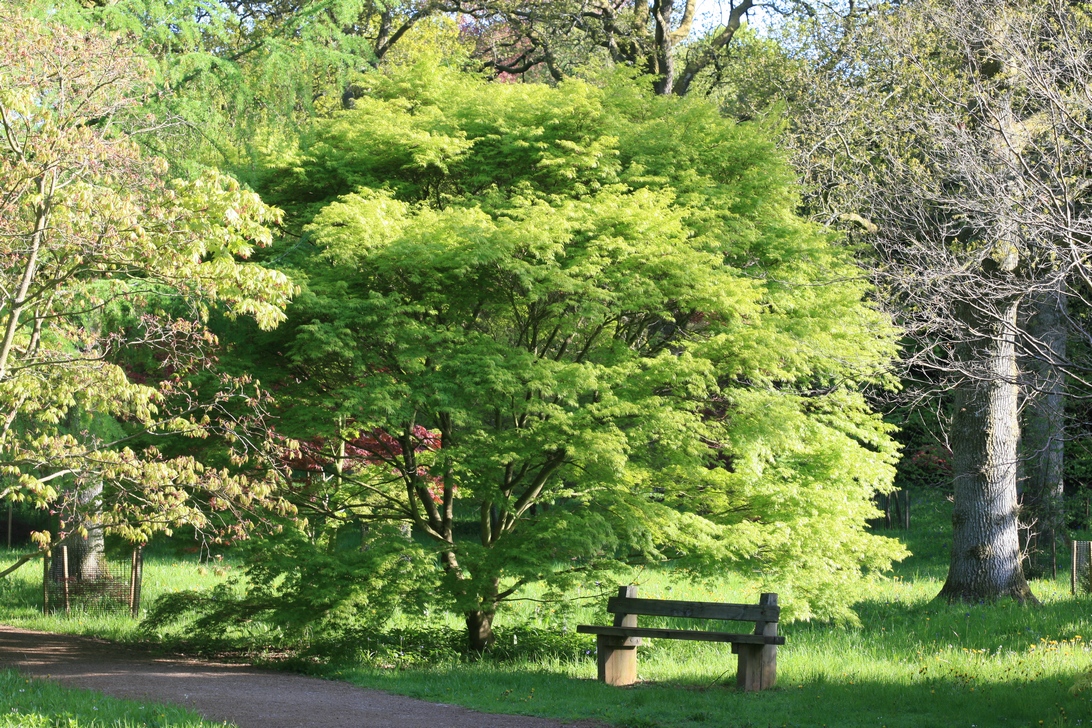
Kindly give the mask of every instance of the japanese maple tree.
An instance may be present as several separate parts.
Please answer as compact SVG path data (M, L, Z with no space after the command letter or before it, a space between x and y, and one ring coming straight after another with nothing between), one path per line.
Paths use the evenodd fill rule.
M296 472L302 483L322 482L323 496L297 499L304 517L333 527L310 532L333 549L338 523L407 524L413 538L380 528L386 549L405 549L408 578L436 580L432 595L465 616L472 649L488 647L497 608L531 582L560 590L632 564L670 561L697 574L744 567L777 587L797 615L843 616L867 578L904 552L895 542L864 531L875 490L889 487L895 453L885 427L863 402L862 387L883 380L894 345L886 319L862 300L867 289L846 250L794 215L793 175L762 128L725 121L705 102L654 96L624 77L558 85L492 84L427 61L374 74L355 108L318 122L303 144L267 161L267 195L306 231L303 240L287 240L277 257L303 287L284 327L263 338L255 332L239 355L278 391L283 432L324 452ZM288 608L289 594L266 559L260 586L271 609ZM304 600L302 568L286 550L277 568ZM389 568L386 579L359 587L395 592L399 568ZM349 587L324 602L324 610L351 598Z

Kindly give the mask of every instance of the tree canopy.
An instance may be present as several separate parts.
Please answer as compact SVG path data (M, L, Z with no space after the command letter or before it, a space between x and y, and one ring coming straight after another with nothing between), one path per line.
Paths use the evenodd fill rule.
M304 236L279 243L272 255L303 289L280 330L252 337L241 357L278 393L282 434L295 439L296 503L314 531L335 539L337 523L409 522L416 540L402 540L405 550L435 552L441 566L434 575L444 602L466 615L473 647L484 647L497 606L533 581L559 587L626 565L667 562L696 575L751 568L786 595L797 616L845 617L863 579L905 553L897 542L865 532L873 492L889 487L896 453L885 425L866 405L861 388L886 381L894 334L885 318L862 299L867 291L846 248L796 215L792 172L762 126L727 122L706 102L654 96L625 75L548 85L492 83L425 60L375 73L354 108L315 122L298 146L268 158L262 193L288 211L287 225Z
M780 67L796 68L796 98L791 99L797 159L810 184L809 209L823 220L845 224L862 243L882 300L906 332L904 392L936 422L935 441L951 450L956 511L951 573L944 597L973 601L1005 595L1031 599L1020 563L1036 572L1054 567L1056 547L1064 532L1063 467L1065 397L1084 396L1087 282L1086 144L1089 22L1085 3L924 2L875 7L828 37L817 30Z
M148 68L124 41L92 30L82 31L5 11L0 17L8 31L0 40L0 407L0 496L50 505L62 517L60 537L93 523L139 541L183 523L200 527L238 527L238 520L213 517L256 502L271 504L269 486L228 471L208 468L191 457L164 458L154 447L136 447L131 438L140 433L206 435L215 401L189 401L181 376L203 366L211 339L203 323L211 306L222 306L229 315L246 315L266 329L279 323L293 286L283 274L241 260L272 239L266 226L279 215L232 179L213 172L191 180L170 180L164 162L144 155L133 139L144 120L134 111L148 85ZM130 348L142 348L149 366L142 371L131 366ZM244 395L247 383L225 383L220 396Z
M32 3L41 21L9 14L19 32L0 45L4 227L9 240L0 350L5 495L48 503L63 512L62 537L76 527L108 527L138 541L182 523L241 534L240 513L249 506L300 514L251 552L248 592L238 600L224 590L201 608L298 625L353 610L390 616L392 606L436 604L465 615L472 649L488 647L497 610L535 583L553 594L643 565L665 565L687 579L739 570L778 590L794 616L852 619L851 602L906 549L865 529L874 494L890 489L897 448L864 392L891 386L896 331L876 306L846 242L799 217L795 176L765 122L735 123L686 89L719 83L709 75L737 34L746 2L703 44L688 44L695 2L596 5L568 46L557 20L578 6L550 3L560 16L522 18L518 4L320 0L271 2ZM475 74L467 40L498 33L549 66L555 48L574 54L546 85ZM282 488L245 470L240 449L277 458ZM615 67L598 71L576 62L582 43L607 49ZM176 436L223 436L212 453L182 452ZM336 557L349 525L361 540L352 556ZM270 405L277 415L276 432L259 428ZM248 190L222 170L245 171Z

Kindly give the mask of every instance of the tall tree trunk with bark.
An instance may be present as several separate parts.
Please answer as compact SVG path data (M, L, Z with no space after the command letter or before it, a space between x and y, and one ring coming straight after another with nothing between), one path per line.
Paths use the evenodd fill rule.
M1030 387L1024 413L1022 460L1025 474L1023 508L1023 519L1030 529L1028 562L1031 575L1045 574L1053 570L1055 553L1064 546L1064 468L1065 408L1064 375L1059 365L1066 357L1067 336L1064 295L1060 291L1054 290L1034 296L1031 302L1031 310L1025 325L1028 336Z
M81 580L93 580L105 575L105 542L103 528L97 525L88 525L87 535L82 537L77 536L73 540L72 557L70 561L70 575ZM97 480L79 493L79 500L90 512L101 513L103 485L101 480Z
M1017 446L1019 438L1017 369L1015 339L1018 298L1000 301L995 312L983 312L974 301L958 305L961 322L972 335L959 348L960 359L974 367L956 391L951 437L954 463L954 489L953 536L949 574L940 595L950 601L978 601L1010 596L1022 602L1034 599L1023 574L1018 535L1017 470Z

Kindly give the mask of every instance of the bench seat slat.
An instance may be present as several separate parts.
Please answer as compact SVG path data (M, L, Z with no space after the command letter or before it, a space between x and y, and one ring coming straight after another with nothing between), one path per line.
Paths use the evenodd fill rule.
M623 613L655 616L742 621L751 621L778 622L780 607L774 606L672 600L647 599L627 597L613 597L608 599L607 611L613 613Z
M578 633L602 635L621 637L641 637L692 640L718 642L730 642L740 644L775 645L785 645L785 638L781 636L770 636L750 634L736 634L715 632L660 628L618 627L590 625L580 625L576 628Z

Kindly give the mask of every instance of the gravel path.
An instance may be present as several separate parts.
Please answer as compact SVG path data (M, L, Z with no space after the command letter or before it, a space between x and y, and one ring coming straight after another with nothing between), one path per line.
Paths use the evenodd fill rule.
M353 686L346 683L259 669L250 666L160 657L140 648L86 638L29 631L0 625L0 667L14 667L32 676L47 677L68 685L95 690L115 697L183 705L214 721L229 721L244 728L561 728L557 721L520 716L483 714L460 707L423 701ZM565 724L593 728L599 723Z

